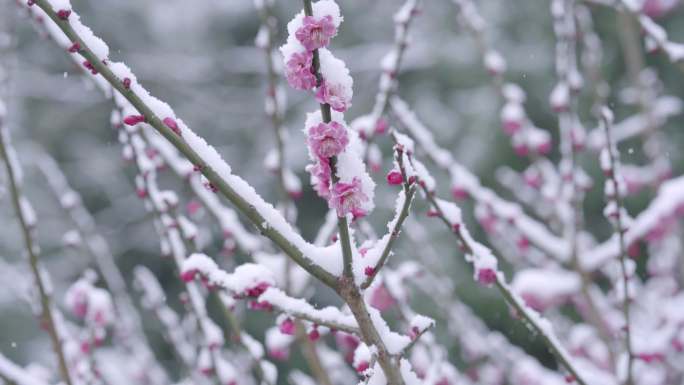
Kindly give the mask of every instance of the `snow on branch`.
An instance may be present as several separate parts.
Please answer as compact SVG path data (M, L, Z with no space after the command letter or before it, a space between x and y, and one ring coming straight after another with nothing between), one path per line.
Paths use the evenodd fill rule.
M170 142L206 177L213 187L227 198L245 215L249 218L262 234L269 238L306 270L331 287L336 285L335 275L341 273L330 262L319 260L318 248L307 242L302 238L273 206L262 199L252 186L239 177L233 174L230 167L213 147L196 134L181 120L177 118L170 106L154 97L138 82L133 74L125 64L111 61L108 57L108 49L105 43L80 22L80 18L67 1L69 15L65 18L59 17L58 12L48 0L36 0L35 3L54 24L50 24L49 30L55 31L54 25L64 33L54 39L64 47L71 48L70 55L80 55L85 59L84 66L92 68L91 73L95 75L99 74L130 103L124 123L130 124L146 123L152 126ZM320 263L324 264L328 269L323 268Z
M536 311L529 307L521 297L513 291L506 281L503 273L497 269L498 261L490 249L476 241L470 234L462 220L460 210L455 204L436 198L432 192L423 186L424 195L435 211L434 216L438 217L455 235L465 255L466 260L474 266L474 279L484 285L494 285L506 300L535 332L539 333L563 366L579 384L585 385L589 384L584 377L570 355L557 337L550 322L544 318Z
M48 385L48 382L31 374L28 370L19 366L0 353L0 378L9 384L24 385Z
M481 185L479 179L465 167L457 162L450 153L436 144L432 134L422 123L405 102L397 97L391 99L392 110L398 119L414 139L419 147L436 166L446 171L451 175L452 183L452 194L456 197L468 196L477 202L490 208L499 218L512 220L509 222L533 244L559 261L568 261L570 257L570 248L567 242L553 234L546 225L526 215L519 205L502 199L492 190Z
M311 322L316 325L324 326L332 330L339 330L351 334L360 335L358 325L353 315L344 313L332 306L330 306L320 309L316 309L305 300L291 297L281 290L273 287L269 287L258 297L258 301L268 303L285 314L293 317Z
M654 239L659 237L666 232L673 220L684 215L684 176L679 176L663 183L658 190L657 196L650 202L649 206L637 215L624 233L625 244L629 246L642 240ZM616 233L612 237L580 255L580 260L584 271L593 271L599 269L606 263L618 257L620 252L619 241Z

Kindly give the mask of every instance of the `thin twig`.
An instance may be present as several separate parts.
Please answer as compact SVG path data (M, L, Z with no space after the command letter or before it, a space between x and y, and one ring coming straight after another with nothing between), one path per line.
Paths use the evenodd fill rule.
M35 218L29 218L29 213L32 209L28 200L22 193L20 175L21 175L20 166L10 142L9 131L5 124L5 116L0 115L0 153L5 165L8 184L13 204L23 237L30 267L37 288L41 306L41 324L49 334L53 349L56 355L61 376L67 385L72 385L71 377L63 349L62 342L53 314L51 295L44 280L46 272L42 270L38 258L39 248L34 239Z
M623 315L625 319L625 339L626 351L628 355L626 385L633 385L633 372L634 354L632 350L632 340L630 310L629 277L627 269L627 256L625 238L624 234L625 230L623 220L624 207L618 182L618 155L616 146L613 144L610 132L612 127L612 112L605 107L601 112L601 120L605 130L606 140L606 149L610 164L609 178L613 186L613 194L612 198L616 205L615 230L618 236L620 253L619 254L623 287L624 291L623 296Z

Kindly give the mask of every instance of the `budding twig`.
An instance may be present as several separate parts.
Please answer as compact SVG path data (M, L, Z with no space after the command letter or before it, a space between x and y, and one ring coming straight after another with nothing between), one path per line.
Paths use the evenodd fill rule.
M625 211L622 200L620 185L618 181L619 174L619 162L618 158L619 154L617 148L612 141L611 132L613 116L612 112L605 106L601 112L601 121L605 131L606 139L606 147L604 151L608 153L609 164L608 175L613 186L612 191L617 213L615 217L615 230L618 236L619 247L620 251L619 256L621 269L623 290L623 315L625 319L625 348L628 356L626 385L633 385L633 371L634 353L632 350L632 335L630 313L630 302L629 277L627 267L627 256L625 239L624 216Z
M9 130L5 124L4 104L0 113L0 155L5 165L8 185L11 195L13 205L22 233L30 267L37 290L41 306L40 322L49 334L53 349L56 355L61 376L67 385L72 385L72 379L63 349L62 340L54 318L51 294L44 279L46 272L42 270L38 258L39 248L34 239L34 234L36 223L35 214L28 199L24 196L21 190L21 172L20 165L10 142Z

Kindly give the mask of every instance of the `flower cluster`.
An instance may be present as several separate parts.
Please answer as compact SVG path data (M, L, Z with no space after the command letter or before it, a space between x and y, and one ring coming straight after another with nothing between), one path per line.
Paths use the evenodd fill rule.
M340 112L333 111L333 120L329 123L322 122L321 116L319 112L309 114L305 126L310 159L314 162L306 168L310 174L313 187L320 197L327 200L330 208L335 210L340 218L350 213L355 218L365 216L373 207L372 203L374 183L366 171L361 154L362 143L357 133L347 127ZM337 180L333 181L333 171L332 162L334 158Z
M294 89L307 90L317 87L316 98L321 104L329 104L332 109L343 113L351 106L352 90L352 80L344 63L335 57L325 48L336 34L342 19L338 5L332 0L321 0L312 5L313 14L309 16L302 12L296 15L288 25L289 36L286 43L279 49L284 57L286 77L289 83ZM321 79L317 79L313 63L313 59L316 54L319 58Z
M326 48L330 41L336 34L342 19L338 5L332 0L322 0L312 4L312 15L305 15L303 11L296 15L288 24L289 37L280 50L284 58L286 77L290 85L295 89L306 90L317 88L315 98L321 104L333 110L332 118L329 122L319 112L310 114L305 124L305 132L310 157L313 163L306 168L311 175L313 187L320 197L327 200L330 208L335 209L339 217L352 214L354 218L366 215L372 208L373 189L374 184L365 171L365 166L362 161L360 144L354 144L360 140L347 126L341 113L347 110L351 105L353 80L344 62L334 56ZM314 57L318 58L318 67L314 67Z

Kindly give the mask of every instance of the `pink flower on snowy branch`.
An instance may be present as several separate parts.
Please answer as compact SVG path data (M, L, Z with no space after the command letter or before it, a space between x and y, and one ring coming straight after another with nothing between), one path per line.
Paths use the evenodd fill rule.
M329 202L329 206L337 211L338 217L343 217L350 213L355 217L359 217L365 215L365 211L361 207L368 199L367 195L362 190L361 180L355 176L350 183L339 182L334 185Z
M312 152L320 158L326 159L337 155L343 151L349 142L348 136L345 127L337 122L334 121L329 123L320 123L309 128L307 141Z
M329 104L332 109L336 111L343 112L347 110L351 105L351 101L347 94L347 92L344 85L340 84L335 84L325 81L324 80L321 86L316 93L316 100L320 103Z
M287 61L286 66L286 77L289 84L295 89L306 90L314 88L317 83L315 75L311 72L312 66L312 62L313 56L311 52L304 52L300 53L293 53Z
M327 15L322 18L318 19L312 16L305 16L303 20L303 25L296 31L295 36L309 52L319 48L327 46L329 43L331 38L335 36L337 32L332 16Z
M307 170L312 176L312 180L313 188L321 198L328 199L330 195L331 170L329 165L327 159L320 159L316 164L307 166Z

